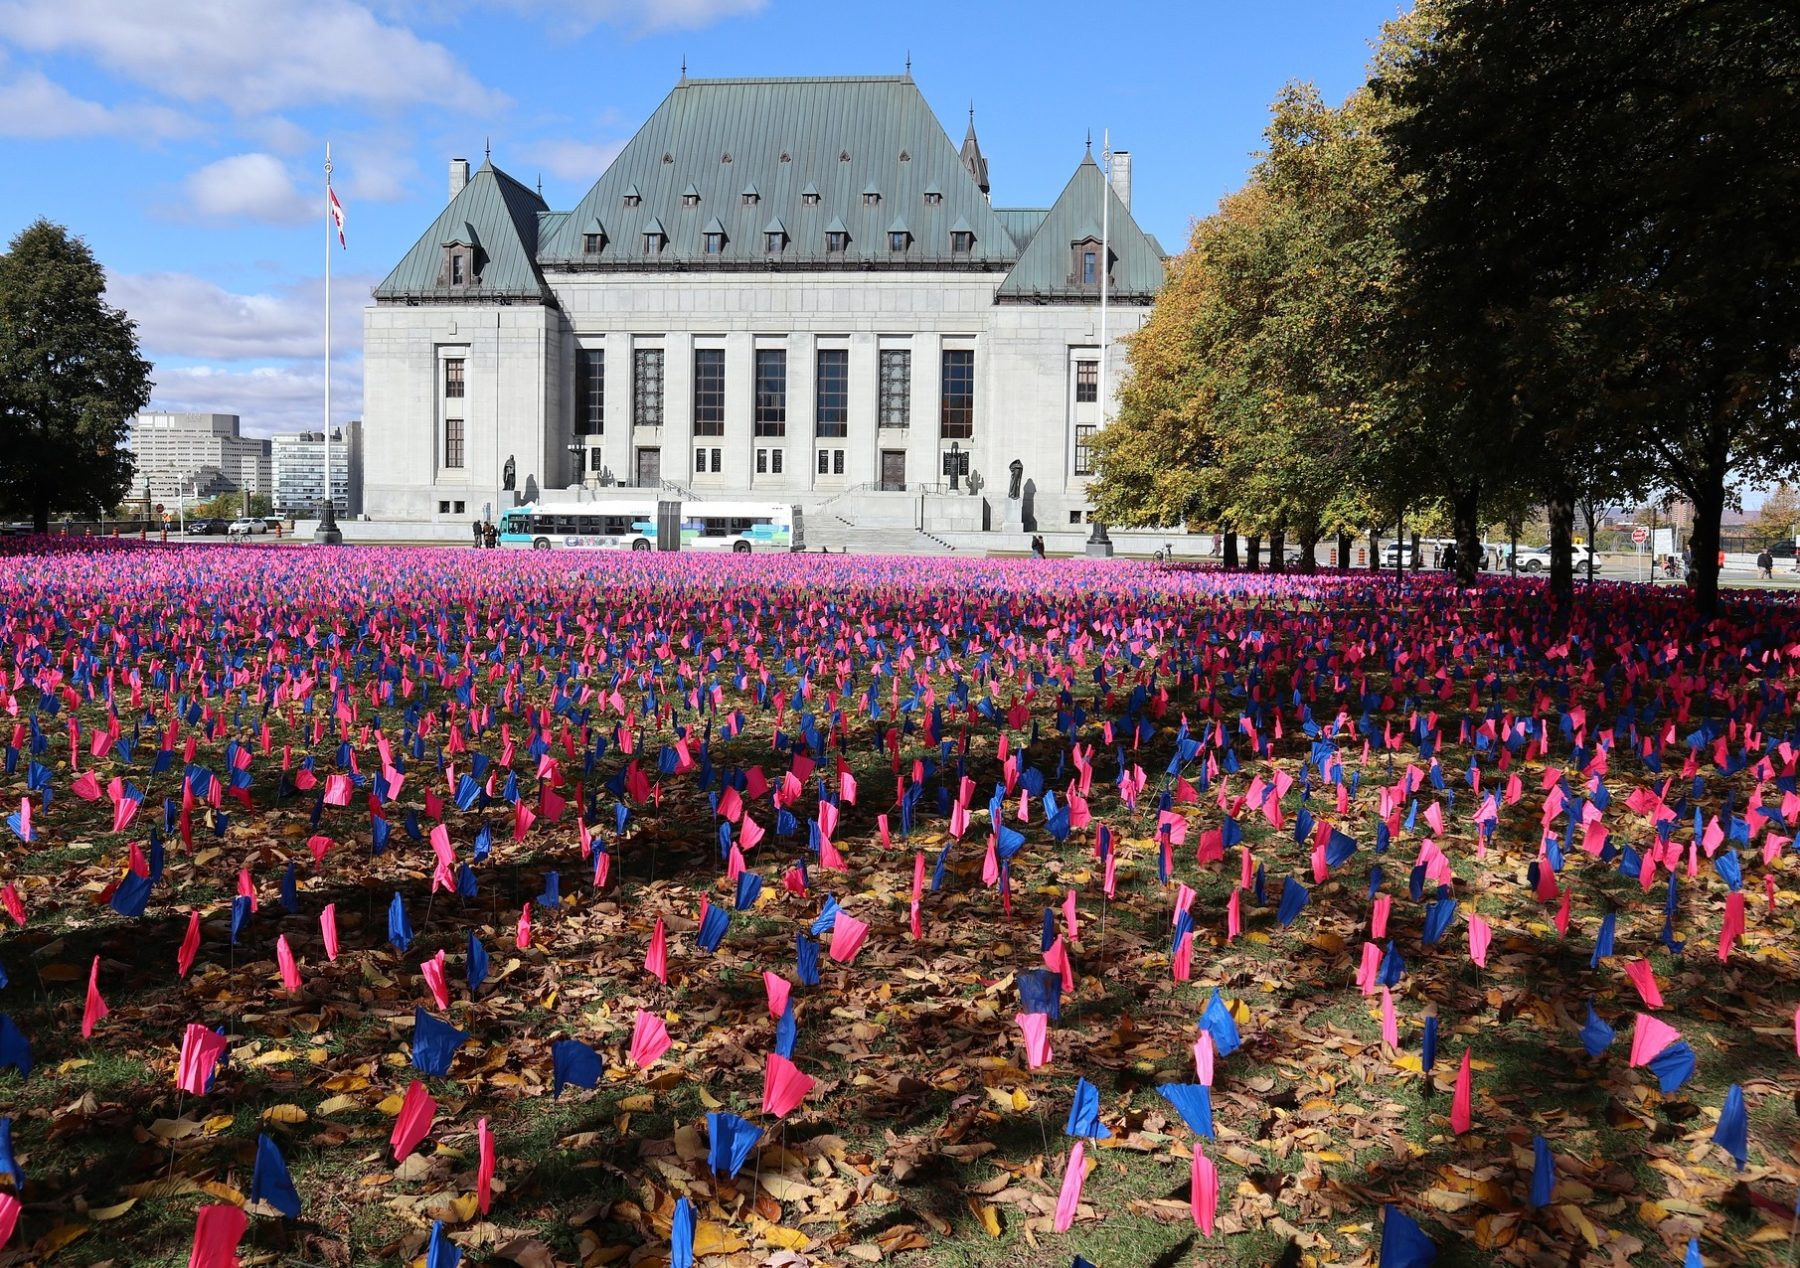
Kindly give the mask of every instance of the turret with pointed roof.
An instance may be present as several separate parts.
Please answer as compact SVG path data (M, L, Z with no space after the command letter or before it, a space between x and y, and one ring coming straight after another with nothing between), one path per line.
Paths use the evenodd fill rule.
M411 300L490 302L503 299L552 302L535 262L539 233L539 218L549 211L540 195L494 166L489 157L373 293L378 300L398 301Z
M974 125L974 109L972 103L969 109L968 125L961 149L960 156L964 166L984 196L991 196L991 191L987 161L981 152Z

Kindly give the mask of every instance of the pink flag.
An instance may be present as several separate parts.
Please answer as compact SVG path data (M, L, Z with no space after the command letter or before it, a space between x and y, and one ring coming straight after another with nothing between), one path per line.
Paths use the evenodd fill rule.
M1381 992L1381 1008L1382 1042L1391 1049L1398 1049L1399 1045L1396 1011L1390 989L1383 985Z
M1472 1128L1472 1086L1471 1053L1465 1048L1455 1084L1450 1115L1450 1123L1455 1133L1464 1134Z
M850 963L855 959L867 937L869 925L840 910L835 918L828 953L832 960L842 963Z
M664 919L659 916L654 927L651 942L645 958L645 969L666 987L667 981L667 966L666 937Z
M1626 972L1647 1007L1654 1009L1660 1008L1664 1003L1653 974L1652 967L1647 960L1641 959L1628 963L1625 967Z
M531 942L531 902L526 902L523 907L517 926L515 937L515 946L521 950L529 949Z
M762 975L767 996L767 1006L772 1017L779 1019L785 1011L791 991L791 983L785 978L772 972L764 971Z
M10 1240L16 1227L21 1205L12 1194L0 1191L0 1249L4 1248Z
M1209 1087L1213 1084L1214 1072L1215 1050L1210 1031L1202 1029L1193 1046L1197 1082Z
M293 953L284 934L278 936L276 947L276 957L284 988L291 993L297 993L301 988L302 982Z
M190 920L182 943L178 953L178 976L185 978L191 969L201 942L201 923L200 914L197 910L190 913Z
M244 1209L231 1203L198 1207L194 1238L188 1268L237 1268L239 1262L236 1249L247 1227L248 1217Z
M762 1105L763 1112L783 1119L802 1102L816 1082L796 1067L791 1061L777 1053L771 1052L765 1056L765 1082Z
M489 1126L488 1118L479 1119L477 1131L479 1156L477 1178L477 1191L480 1211L485 1216L489 1212L492 1195L492 1181L496 1164L495 1136Z
M433 958L423 961L421 965L422 974L438 1008L446 1011L450 1005L450 998L446 975L446 952L440 949Z
M640 1009L636 1013L629 1053L629 1060L640 1068L647 1068L655 1063L672 1044L662 1017Z
M1488 954L1492 938L1492 929L1488 922L1480 915L1471 915L1469 928L1470 954L1471 958L1476 965L1485 968L1487 964Z
M1204 1235L1211 1236L1214 1230L1218 1196L1218 1178L1215 1164L1204 1154L1198 1139L1194 1142L1191 1166L1191 1209L1194 1222Z
M1048 968L1061 974L1064 993L1072 993L1074 988L1074 979L1072 966L1063 938L1058 936L1052 943L1049 949L1042 953L1043 964Z
M1079 941L1079 929L1076 904L1077 898L1076 891L1071 887L1066 892L1062 907L1066 935L1071 944Z
M1639 1012L1636 1016L1628 1065L1634 1067L1645 1065L1676 1041L1682 1037L1679 1031L1649 1014Z
M1066 1166L1062 1186L1055 1210L1054 1227L1057 1232L1066 1232L1072 1225L1080 1199L1086 1169L1083 1142L1077 1141L1071 1150Z
M332 843L329 837L322 835L314 835L308 839L307 844L309 851L314 859L316 868L322 870L323 860ZM434 829L434 840L436 830Z
M1242 933L1241 898L1242 890L1234 887L1227 902L1227 931L1228 941L1232 941Z
M98 989L98 975L100 964L100 956L95 956L92 963L87 991L82 1024L82 1038L90 1038L98 1022L108 1015L109 1010Z
M1047 1032L1047 1015L1039 1013L1020 1013L1015 1015L1015 1021L1023 1033L1029 1068L1034 1069L1051 1062L1053 1055Z
M339 947L335 903L325 905L320 917L322 935L327 956L330 961L335 962Z
M755 847L765 835L765 831L747 814L743 818L740 830L741 841L744 849L749 850Z
M409 1085L403 1097L403 1102L390 1138L396 1164L408 1157L429 1132L434 1119L437 1106L422 1082L415 1079Z
M1193 932L1189 930L1183 933L1172 961L1172 971L1173 981L1184 982L1190 980L1193 948Z
M1365 996L1373 995L1379 985L1378 979L1381 951L1376 943L1366 941L1363 945L1356 981Z
M180 1090L198 1096L205 1095L207 1082L220 1055L227 1045L226 1037L200 1024L191 1023L186 1027L177 1068L177 1085Z

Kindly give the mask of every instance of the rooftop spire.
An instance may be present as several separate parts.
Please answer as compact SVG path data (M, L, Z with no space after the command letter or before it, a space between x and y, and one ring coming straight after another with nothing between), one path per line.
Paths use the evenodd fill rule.
M969 119L966 133L960 153L961 160L980 190L985 195L991 194L987 161L981 153L975 129L974 118L974 108L972 100L969 109Z

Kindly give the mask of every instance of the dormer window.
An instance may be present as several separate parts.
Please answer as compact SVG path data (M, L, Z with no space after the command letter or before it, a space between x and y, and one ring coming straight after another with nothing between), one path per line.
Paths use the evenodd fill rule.
M847 250L848 242L848 233L843 231L829 231L826 235L826 252L833 254L842 253Z
M626 194L623 198L623 205L630 208L638 207L641 203L641 197L636 194Z
M1089 236L1072 244L1071 280L1083 287L1098 287L1100 280L1102 265L1102 246L1097 238Z
M765 253L770 254L780 254L784 249L786 238L785 232L777 231L770 231L765 234Z
M583 253L587 255L599 254L601 247L601 235L597 233L587 233L583 235L582 244Z
M901 253L908 249L910 236L905 230L900 231L890 231L888 235L890 252Z
M879 206L881 199L880 192L872 188L867 188L862 195L862 202L865 207L874 207Z
M745 206L755 206L759 201L759 194L753 190L746 190L742 196L742 204Z
M929 206L934 206L941 205L942 201L942 196L941 192L934 190L926 190L923 195L925 204Z
M804 205L811 206L817 205L820 201L820 195L816 192L807 192L802 195L802 200Z
M704 238L704 253L711 255L716 255L722 252L724 241L724 233L705 233Z
M462 252L452 252L450 259L450 285L455 286L461 286L466 284L465 257Z
M698 193L687 193L682 195L681 200L681 205L685 208L693 208L699 205L700 199Z
M642 249L644 255L657 255L661 253L667 241L666 235L658 231L646 231L642 236Z
M1097 281L1097 252L1092 249L1086 249L1081 252L1081 284L1085 286L1095 285Z
M973 233L968 231L953 231L951 235L951 247L953 254L967 254L972 251L974 239Z

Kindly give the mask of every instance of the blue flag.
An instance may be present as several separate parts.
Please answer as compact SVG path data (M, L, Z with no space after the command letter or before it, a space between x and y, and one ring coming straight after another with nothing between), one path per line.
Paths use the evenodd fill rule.
M251 901L247 896L239 895L233 899L232 906L230 940L232 945L236 945L241 931L247 927L252 914Z
M1223 1001L1216 986L1200 1019L1200 1024L1211 1035L1216 1053L1221 1057L1229 1056L1241 1046L1240 1036L1235 1019Z
M1110 1138L1112 1132L1098 1120L1099 1100L1097 1088L1083 1077L1078 1079L1064 1133L1074 1137L1093 1138Z
M786 1002L782 1016L777 1020L774 1051L792 1061L794 1047L797 1040L797 1022L794 1011L793 1001L791 996Z
M109 905L116 913L129 918L137 918L143 916L153 885L152 876L139 876L136 872L129 872L116 888Z
M1210 1090L1205 1084L1167 1084L1158 1088L1158 1092L1172 1105L1191 1130L1209 1139L1214 1139L1214 1131Z
M1596 939L1595 946L1590 959L1590 969L1597 968L1601 960L1614 955L1616 912L1610 909L1603 917Z
M466 972L469 989L472 995L477 992L488 974L489 968L489 956L476 934L471 930L468 936L469 942Z
M1613 1041L1615 1034L1614 1029L1598 1016L1590 999L1587 1004L1587 1021L1579 1032L1585 1049L1591 1058L1597 1058L1607 1050Z
M732 1113L709 1112L707 1116L709 1141L708 1163L715 1176L735 1177L748 1158L749 1154L763 1134L762 1129Z
M693 1246L696 1227L695 1213L688 1197L684 1196L679 1199L672 1219L671 1238L670 1268L693 1268L694 1256Z
M820 946L818 942L801 933L796 933L796 974L801 984L810 987L819 985L820 979L818 964Z
M469 1037L467 1033L433 1017L422 1008L416 1008L414 1033L412 1043L412 1064L426 1075L441 1077L447 1074L456 1052Z
M1421 1068L1424 1073L1430 1074L1435 1064L1438 1034L1438 1016L1432 1013L1425 1018L1421 1047Z
M448 1239L441 1221L434 1221L427 1249L426 1268L459 1268L463 1253Z
M1729 1087L1712 1140L1723 1148L1733 1159L1739 1172L1744 1171L1747 1160L1747 1114L1745 1101L1741 1085L1734 1083Z
M1534 1162L1529 1195L1530 1206L1540 1210L1551 1202L1556 1178L1554 1158L1547 1140L1540 1134L1533 1139Z
M1667 1095L1677 1090L1691 1078L1695 1069L1696 1055L1685 1040L1677 1040L1648 1062L1647 1067L1658 1079L1662 1094Z
M1310 899L1309 891L1290 875L1285 881L1278 909L1278 922L1282 928L1289 927L1307 905Z
M401 894L396 890L390 905L388 917L388 941L398 951L404 954L409 948L414 936Z
M535 900L538 905L548 908L557 908L560 904L560 879L559 872L553 870L546 872L544 879L544 890Z
M603 1064L600 1055L588 1045L578 1040L566 1039L553 1043L553 1099L559 1097L564 1084L571 1084L593 1090L603 1073Z
M754 907L762 891L763 879L759 872L745 871L738 875L734 905L736 910L743 911Z
M297 1219L301 1213L302 1203L277 1144L267 1134L259 1134L256 1157L249 1196L252 1201L265 1201L290 1219Z
M1390 1205L1383 1208L1382 1238L1379 1254L1379 1268L1427 1268L1436 1261L1437 1247L1413 1219L1398 1208Z
M709 904L696 936L700 947L709 952L715 952L729 928L730 916L728 911L716 905Z
M13 1186L16 1192L22 1192L25 1184L25 1175L15 1158L11 1141L12 1119L8 1117L0 1117L0 1171L10 1175L13 1179Z

